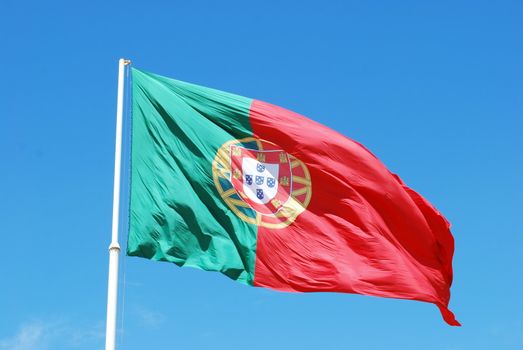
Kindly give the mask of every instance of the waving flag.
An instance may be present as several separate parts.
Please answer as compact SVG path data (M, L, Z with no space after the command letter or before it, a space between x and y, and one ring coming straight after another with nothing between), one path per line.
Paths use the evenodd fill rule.
M127 254L212 271L218 271L241 283L284 291L309 292L341 292L424 301L436 304L448 324L459 325L448 307L452 277L453 238L447 220L425 199L407 186L362 145L318 123L285 109L263 102L147 73L133 68L132 169L130 220Z

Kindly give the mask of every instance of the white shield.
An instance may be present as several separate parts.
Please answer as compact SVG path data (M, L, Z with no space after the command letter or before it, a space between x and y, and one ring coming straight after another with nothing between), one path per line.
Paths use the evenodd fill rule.
M245 157L242 161L243 185L243 191L254 203L265 204L275 197L278 191L278 184L279 164L264 163L260 162L253 158Z

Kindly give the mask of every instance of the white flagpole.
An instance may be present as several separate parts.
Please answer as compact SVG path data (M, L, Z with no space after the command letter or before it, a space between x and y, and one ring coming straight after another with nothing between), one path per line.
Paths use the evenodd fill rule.
M130 60L120 59L119 62L118 87L117 102L116 125L115 155L114 172L113 202L112 225L112 237L109 249L109 264L108 287L107 312L106 329L106 350L115 350L116 328L117 299L118 279L118 270L120 247L118 241L119 217L120 195L121 152L122 142L123 101L124 93L124 74L125 66L130 64Z

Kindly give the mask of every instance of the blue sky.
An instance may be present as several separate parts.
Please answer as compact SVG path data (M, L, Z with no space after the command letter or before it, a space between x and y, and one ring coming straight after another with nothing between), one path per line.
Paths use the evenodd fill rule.
M172 348L177 349L449 349L519 349L523 347L522 217L523 209L523 121L523 3L515 1L262 1L45 1L3 0L0 5L1 56L0 103L0 235L2 242L0 261L0 350L85 349L103 348L104 338L108 253L111 219L117 64L118 57L130 58L137 68L271 102L298 112L327 125L366 145L394 172L433 203L452 223L456 246L451 306L463 328L447 327L434 306L425 303L342 294L288 294L244 286L217 274L134 258L122 258L118 349Z

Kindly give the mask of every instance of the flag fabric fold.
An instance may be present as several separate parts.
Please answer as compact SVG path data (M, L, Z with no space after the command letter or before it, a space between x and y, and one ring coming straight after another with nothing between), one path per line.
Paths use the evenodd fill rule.
M130 224L127 254L223 273L229 277L245 284L285 291L308 292L341 292L424 301L437 305L448 325L459 325L449 308L454 243L447 220L424 198L406 185L362 145L316 122L290 111L270 104L144 72L133 68L132 147Z

